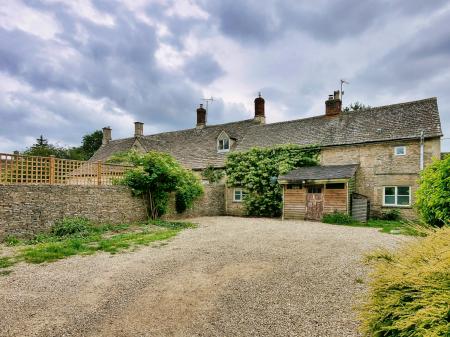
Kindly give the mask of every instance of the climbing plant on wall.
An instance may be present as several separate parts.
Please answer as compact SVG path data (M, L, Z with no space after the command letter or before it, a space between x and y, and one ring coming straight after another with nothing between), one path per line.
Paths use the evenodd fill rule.
M226 165L227 183L228 187L237 186L244 188L247 192L244 202L244 206L247 214L254 216L262 216L277 217L281 215L282 211L282 189L277 181L277 177L288 172L297 167L318 165L318 155L320 150L316 147L301 147L294 145L287 145L271 148L254 148L246 152L240 152L230 153L227 158Z

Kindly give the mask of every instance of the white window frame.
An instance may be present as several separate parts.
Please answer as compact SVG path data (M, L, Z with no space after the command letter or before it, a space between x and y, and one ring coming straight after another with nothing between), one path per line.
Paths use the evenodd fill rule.
M397 146L395 147L394 148L394 155L397 156L405 156L406 154L406 146ZM398 153L397 151L398 149L402 149L403 151L402 153Z
M411 186L407 186L403 185L404 186L383 186L383 198L382 202L383 206L390 207L410 207L411 205ZM409 196L408 203L409 204L398 204L398 196L399 198L398 189L400 187L408 187L409 189L409 193L408 198ZM386 189L387 188L394 188L394 204L386 204L385 199L386 193L385 195ZM407 196L405 195L399 195L402 196Z
M222 132L219 136L217 140L217 150L219 153L223 153L231 151L230 150L231 144L231 140L229 136L224 132ZM225 147L225 141L227 141L228 147ZM220 144L221 140L222 142L222 147Z
M245 197L246 193L243 188L234 188L233 191L233 202L243 202ZM238 192L240 196L239 199L236 199L236 192Z

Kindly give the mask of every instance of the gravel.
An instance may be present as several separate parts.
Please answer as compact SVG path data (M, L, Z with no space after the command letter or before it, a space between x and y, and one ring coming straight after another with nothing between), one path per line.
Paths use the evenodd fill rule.
M18 264L10 276L0 276L0 336L105 336L308 336L358 336L356 314L354 310L366 288L367 268L361 262L365 253L379 247L394 248L404 237L379 233L376 229L328 225L315 222L226 217L205 217L192 220L200 227L186 230L170 241L116 255L101 253L91 256L79 256L44 265Z

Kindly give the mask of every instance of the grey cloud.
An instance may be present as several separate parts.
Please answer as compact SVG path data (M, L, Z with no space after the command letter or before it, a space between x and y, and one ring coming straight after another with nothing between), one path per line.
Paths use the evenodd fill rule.
M209 84L224 74L224 72L218 63L211 54L205 53L206 54L196 55L189 60L185 65L185 71L191 80L203 85Z

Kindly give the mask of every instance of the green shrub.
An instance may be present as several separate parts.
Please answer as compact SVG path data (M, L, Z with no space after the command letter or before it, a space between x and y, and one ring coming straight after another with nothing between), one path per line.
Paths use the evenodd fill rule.
M401 215L400 211L396 209L392 209L381 213L380 220L386 220L397 221L401 220Z
M344 224L342 225L349 224L353 224L357 222L356 220L352 219L352 217L347 214L335 211L335 212L329 214L325 214L322 219L322 222L332 224Z
M88 219L80 217L68 217L56 222L51 229L51 233L55 236L61 237L68 236L85 236L91 233L93 227L91 223Z
M12 235L8 235L4 240L5 244L9 246L15 246L19 244L20 242L20 241L16 236Z
M129 186L133 191L135 195L141 196L148 202L150 219L156 219L166 213L169 201L169 197L171 193L176 193L176 203L177 211L181 212L191 207L193 202L203 194L203 187L198 179L193 172L184 168L169 154L160 152L153 151L143 154L134 151L120 154L111 159L115 162L121 162L132 164L134 167L126 171L120 183Z
M375 269L371 276L369 298L361 309L362 331L365 336L376 337L425 337L449 336L450 324L450 228L446 227L434 232L427 237L417 240L394 253L386 251L378 251L367 258L375 264Z
M442 160L436 160L430 165L426 167L421 174L420 185L416 193L416 205L423 220L432 226L441 227L450 221L450 156L449 156Z

